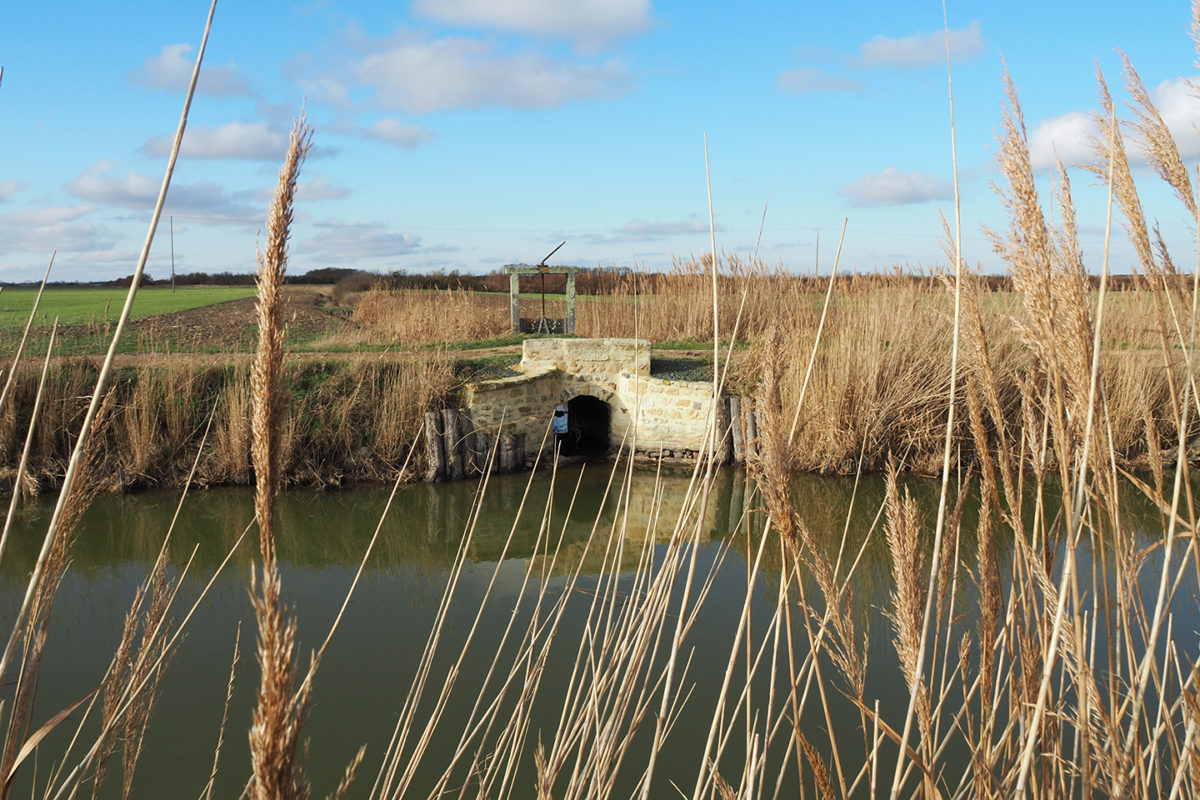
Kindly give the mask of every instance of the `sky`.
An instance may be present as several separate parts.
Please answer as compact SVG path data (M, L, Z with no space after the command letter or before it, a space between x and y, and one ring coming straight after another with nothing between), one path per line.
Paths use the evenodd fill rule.
M1007 226L995 158L1007 70L1018 90L1043 196L1048 194L1055 153L1071 168L1086 266L1098 273L1104 252L1105 190L1079 165L1093 158L1086 144L1097 96L1097 67L1123 104L1120 51L1126 54L1162 109L1189 165L1200 159L1200 103L1186 81L1198 75L1188 2L954 2L915 2L710 2L706 0L363 0L219 0L185 139L146 271L162 279L176 272L254 271L257 245L293 121L303 108L313 129L313 149L303 167L292 234L290 272L326 267L481 273L512 263L536 263L563 241L551 264L662 269L710 250L705 138L718 249L801 273L830 270L845 221L839 270L932 269L944 264L941 215L954 220L954 168L945 25L949 27L964 260L990 273L1005 270L982 230ZM8 3L0 19L0 281L38 280L55 251L54 279L101 280L132 274L148 226L208 9L207 0L68 2ZM1183 265L1194 259L1195 234L1183 208L1136 157L1134 171L1147 210ZM1127 272L1133 256L1116 220L1110 269Z

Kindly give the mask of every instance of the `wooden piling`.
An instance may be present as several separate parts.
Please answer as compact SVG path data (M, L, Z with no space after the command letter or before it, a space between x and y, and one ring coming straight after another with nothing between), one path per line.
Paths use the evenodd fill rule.
M489 461L493 456L493 450L495 443L495 436L482 432L476 432L475 437L476 446L479 454L478 461L478 465L481 472L488 468ZM492 465L493 472L499 472L498 457L497 453L497 462Z
M443 431L445 454L445 475L447 480L452 481L461 480L464 473L463 466L462 449L458 434L458 409L447 408L442 411L443 421Z
M525 443L525 434L514 434L514 441L513 448L514 452L513 471L521 471L525 469L526 454Z
M499 472L504 473L509 473L514 471L515 467L515 441L516 437L510 433L500 433L499 454L498 458L499 464Z
M442 421L440 411L426 411L425 416L425 427L426 463L425 480L430 482L445 479L445 464Z
M478 446L476 433L469 409L464 408L458 410L458 439L463 458L464 476L474 476L480 474L482 467L482 461Z
M733 456L732 451L731 417L729 407L732 398L723 396L717 400L714 439L715 443L714 458L717 464L729 464Z
M747 397L742 404L742 408L745 428L745 457L748 462L756 458L758 454L757 441L757 429L754 399Z

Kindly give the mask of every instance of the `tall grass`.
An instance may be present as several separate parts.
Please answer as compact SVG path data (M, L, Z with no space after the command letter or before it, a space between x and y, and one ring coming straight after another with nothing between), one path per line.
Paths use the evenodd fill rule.
M629 521L633 481L655 481L623 459L612 467L606 492L619 509L612 525L593 524L584 545L562 546L572 508L522 506L516 513L539 521L535 554L514 574L503 565L518 526L515 520L480 597L459 596L491 475L484 473L438 608L386 743L351 762L339 795L360 763L373 774L368 796L608 798L627 785L639 797L746 798L798 796L1026 797L1182 797L1200 790L1200 658L1193 640L1172 630L1182 587L1200 579L1189 453L1200 410L1193 365L1198 297L1144 217L1112 97L1102 77L1095 173L1105 181L1141 261L1143 284L1136 294L1110 298L1106 278L1095 293L1083 268L1068 172L1060 167L1053 187L1058 224L1045 213L1016 89L1008 84L999 156L1009 225L988 235L1012 275L1013 293L999 295L968 274L941 283L853 278L838 283L825 325L811 285L737 262L685 265L644 295L638 290L586 323L622 336L624 310L663 302L653 338L716 334L727 327L694 307L728 313L746 303L740 328L754 343L742 367L755 381L764 434L749 469L762 500L764 525L745 527L746 589L717 669L721 685L695 694L689 658L723 557L704 563L697 554L709 528L713 471L699 463L661 538ZM250 732L253 797L306 796L299 745L307 704L321 692L311 678L329 637L302 678L294 618L284 605L274 546L273 498L310 412L287 407L277 299L290 221L290 193L306 139L301 127L279 184L260 280L260 348L245 399L235 381L220 385L227 407L250 416L214 423L220 448L252 450L262 576L252 587L262 679ZM124 775L132 777L159 676L190 613L174 624L165 548L138 596L107 676L100 676L88 712L98 720L40 781L49 796L70 796L100 784L120 743ZM43 740L31 714L49 613L80 510L103 478L101 428L85 427L51 532L9 645L17 685L4 708L3 793ZM887 470L885 495L866 531L852 531L854 498L844 516L794 503L789 476L798 467L839 471ZM1134 130L1149 144L1150 161L1193 217L1198 206L1186 167L1131 64L1124 79L1135 104ZM894 649L895 659L869 662L870 632L851 595L872 539L886 545L892 576L885 614L874 614ZM145 469L148 448L188 437L121 410L120 395L100 380L89 419L141 442L129 448L129 470ZM668 774L656 757L688 709L697 711L705 738L686 775ZM901 470L912 467L945 475L935 522L901 486ZM1142 548L1126 518L1130 488L1146 495L1162 516L1160 540ZM379 446L397 454L409 431L400 411ZM479 607L463 630L450 631L450 607L467 599ZM4 410L8 448L23 427L40 425ZM834 734L846 701L860 730L854 737ZM435 301L460 312L479 298L447 293ZM151 404L178 392L147 381L141 397ZM484 637L486 610L503 609L501 628ZM542 464L528 482L560 479L553 464ZM452 696L469 698L464 716L446 713ZM77 410L59 412L64 430L79 426ZM534 710L550 707L552 722L538 727ZM767 620L751 612L765 592ZM360 387L371 404L389 393Z
M807 382L807 394L790 447L794 469L835 474L885 470L889 452L904 457L905 467L931 474L941 470L951 351L953 304L938 276L854 275L838 278L823 330L821 326L824 286L806 277L776 273L727 255L718 284L718 304L722 318L739 320L739 337L750 344L748 353L735 353L731 392L749 392L757 381L757 355L770 329L779 332L780 389L785 407L796 409ZM1110 297L1109 320L1102 334L1100 381L1108 402L1106 427L1111 431L1113 456L1121 467L1146 469L1162 465L1151 442L1176 439L1178 417L1171 403L1171 386L1182 372L1184 357L1177 334L1154 323L1165 307L1159 291L1123 291ZM1026 315L1021 304L1047 291L1014 274L1011 288L993 288L983 277L966 275L967 293L975 311L971 339L986 346L994 389L991 423L1018 430L1023 423L1022 382L1037 369L1042 350L1066 336L1079 336L1081 322L1061 318L1059 299L1047 297L1044 308ZM576 309L580 336L642 336L658 343L712 339L710 257L652 277L644 291L635 274L612 295L581 298ZM507 302L499 295L465 292L373 291L366 294L355 316L369 341L407 345L500 336L508 330ZM975 442L964 414L959 416L953 431L952 463L970 463ZM1195 416L1186 431L1188 442L1200 434ZM1083 275L1078 275L1074 291L1090 296ZM1036 330L1024 330L1034 318L1052 320ZM1079 357L1086 362L1090 342ZM566 313L551 306L547 314Z

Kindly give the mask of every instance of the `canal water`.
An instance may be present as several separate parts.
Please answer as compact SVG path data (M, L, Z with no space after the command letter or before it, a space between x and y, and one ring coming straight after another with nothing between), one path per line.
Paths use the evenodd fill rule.
M430 679L435 694L471 636L442 725L409 793L423 798L440 777L497 651L515 646L503 633L515 613L523 624L539 591L572 595L541 683L513 796L533 796L533 749L553 739L590 605L604 585L602 548L585 546L617 525L631 543L617 573L618 593L638 591L632 575L640 545L653 535L652 555L659 560L688 493L689 475L636 471L630 479L607 464L565 466L552 482L547 475L495 475L483 494L474 482L401 486L385 517L390 488L360 487L332 493L284 491L277 507L277 543L285 600L298 618L302 666L329 629L382 517L380 536L316 679L308 726L308 771L317 797L331 793L361 744L368 749L352 796L365 796L375 781L461 551L465 558L453 603L449 605ZM256 532L234 547L252 520L252 493L240 488L191 493L176 524L170 549L173 575L191 560L171 616L180 621L231 549L234 555L198 605L165 675L134 784L133 797L199 796L210 777L238 630L241 649L214 797L237 797L250 775L247 734L259 674L254 657L255 625L247 586L257 559ZM721 469L698 527L696 586L711 572L711 586L685 644L687 700L659 756L653 796L667 796L673 781L690 793L747 596L752 641L761 641L777 605L781 565L778 548L769 547L751 577L764 514L743 470ZM34 718L35 726L98 686L116 646L131 599L156 557L179 501L178 492L101 496L87 513L55 604ZM902 719L907 698L884 617L891 581L880 512L884 489L882 478L850 479L797 476L792 493L800 514L833 560L847 533L843 565L861 554L853 583L853 613L868 633L868 696L888 719ZM23 506L10 551L0 569L0 619L13 619L51 507L48 499ZM650 713L614 782L613 796L628 796L642 774L654 724ZM862 744L861 715L834 690L829 698L836 735ZM912 478L904 483L924 509L930 530L937 501L937 483ZM43 747L36 773L42 781L78 712ZM721 764L734 784L746 757L735 735ZM813 743L829 742L818 702L802 721ZM972 588L965 578L958 588L962 630L971 628ZM1176 630L1196 629L1195 602L1182 604ZM557 559L547 557L539 530L562 542ZM792 618L798 659L804 658L803 618ZM1160 518L1136 500L1144 515L1147 542ZM119 789L119 768L114 760L108 789ZM973 511L968 503L963 529L974 531ZM968 536L959 558L974 563ZM456 774L453 795L473 777ZM763 676L753 684L764 696L770 686ZM427 698L420 722L433 711ZM808 597L819 596L808 579Z

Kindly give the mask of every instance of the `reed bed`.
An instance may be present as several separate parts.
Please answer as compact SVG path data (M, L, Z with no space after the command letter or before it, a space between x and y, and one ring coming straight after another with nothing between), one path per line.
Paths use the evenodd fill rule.
M345 793L356 770L368 774L352 787L374 798L465 796L567 798L686 796L691 798L834 797L1191 797L1200 792L1200 652L1172 626L1200 580L1189 452L1200 410L1194 370L1199 275L1186 284L1145 222L1109 91L1101 77L1096 172L1107 184L1140 258L1144 285L1134 300L1109 297L1105 274L1096 293L1082 267L1066 170L1055 185L1056 227L1042 209L1016 89L1009 85L999 155L1010 222L989 236L1010 269L1014 296L997 297L957 264L942 286L897 285L884 292L859 291L850 279L823 318L819 296L791 297L768 275L752 301L771 327L747 327L764 436L750 466L766 524L746 527L747 590L719 667L721 682L695 693L689 657L705 631L696 625L722 563L700 558L714 485L712 464L699 463L658 537L628 516L632 482L654 480L624 460L613 466L607 490L620 509L610 525L594 524L584 545L562 548L570 508L521 506L515 514L540 519L534 557L525 559L514 591L503 566L515 523L466 630L448 630L490 477L483 475L444 592L388 742L352 760L335 792ZM285 409L285 374L271 295L286 256L291 167L281 176L262 279L261 353L240 408L249 408L263 582L252 585L262 680L249 743L254 769L246 784L251 797L306 797L311 788L298 757L316 665L334 637L335 621L306 674L274 561L272 503L283 465L295 451L287 433L308 421ZM134 760L160 672L191 612L170 623L172 586L155 568L129 617L132 634L120 644L95 709L100 733L83 733L37 782L47 796L73 796L96 785L119 737ZM67 485L0 669L13 665L18 687L5 708L4 784L37 750L42 731L30 717L50 601L68 554L73 512L95 488L101 428L119 419L104 367L71 463L84 469ZM806 465L838 471L885 470L887 486L872 523L852 535L854 494L842 526L793 502L790 472ZM1149 144L1150 162L1194 217L1198 206L1188 171L1131 64L1124 81L1135 107L1133 130ZM882 625L895 659L868 665L869 634L850 594L871 541L887 546L892 579ZM687 721L705 734L685 773L657 758L689 713ZM937 512L922 510L902 484L902 471L914 467L943 473ZM1127 522L1131 487L1157 507L1161 524L1149 542ZM681 307L659 328L636 326L642 336L704 330L699 311ZM674 300L698 297L703 263L664 283ZM154 426L137 416L121 420L123 435L143 435ZM502 630L483 632L485 608L506 610ZM837 736L833 719L848 713L859 735ZM715 280L717 310L742 305ZM554 464L543 464L527 480L557 480ZM465 715L446 713L454 696L467 698ZM768 618L750 613L765 586ZM535 725L535 710L549 706L555 722ZM565 679L547 680L551 664L566 665ZM595 578L582 575L584 562L601 565ZM1150 476L1124 471L1141 462Z
M351 320L363 328L362 338L369 343L403 343L405 347L483 339L505 334L509 325L509 307L507 298L501 295L459 290L444 290L389 289L377 287L365 292L355 308Z
M452 395L455 384L454 361L437 353L421 360L323 361L284 364L281 377L288 413L281 444L281 473L285 485L335 485L345 481L386 481L403 459L427 409L440 408ZM194 479L202 485L250 484L250 373L246 364L214 367L148 363L115 371L113 421L104 435L101 455L102 487L109 492L181 485L189 474L211 415L213 427L201 451ZM24 489L31 491L47 491L58 486L98 368L91 360L72 359L50 370L41 411L32 426L32 444ZM41 370L30 365L17 369L12 400L0 414L0 477L11 487L16 465L24 446Z
M779 379L784 407L796 408L806 383L808 391L789 446L793 470L839 474L884 471L890 452L904 457L905 467L933 475L941 468L953 328L953 303L943 276L891 274L838 276L821 337L817 336L827 281L767 270L726 254L717 288L721 318L738 322L739 336L750 348L736 354L729 391L751 393L759 381L757 356L769 329L777 332L781 343L776 354L783 365ZM1162 292L1143 287L1113 294L1103 335L1101 379L1117 465L1145 470L1163 456L1150 443L1178 438L1169 387L1184 371L1184 358L1175 336L1153 321L1161 316ZM699 343L712 335L710 259L699 259L648 278L643 291L636 276L624 279L612 295L579 298L576 329L581 336L643 337L658 343ZM506 298L486 293L376 290L367 292L355 317L369 341L406 345L500 336L509 330ZM987 344L998 407L1005 425L1016 430L1024 423L1021 382L1036 369L1038 352L1021 334L1026 314L1019 289L993 288L983 276L966 278L979 334ZM959 414L953 433L955 463L975 458L975 444L965 412ZM538 316L542 308L537 298L522 298L523 316ZM1200 448L1200 421L1193 416L1184 435ZM566 315L563 300L547 300L547 315ZM809 367L814 340L818 345L816 358ZM1060 337L1061 331L1046 330L1043 335Z

